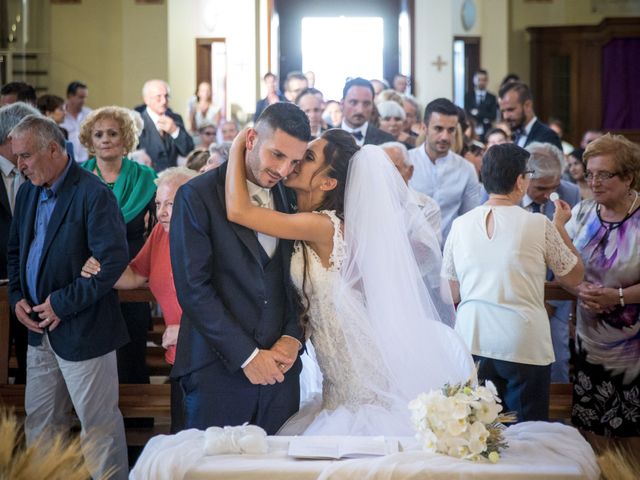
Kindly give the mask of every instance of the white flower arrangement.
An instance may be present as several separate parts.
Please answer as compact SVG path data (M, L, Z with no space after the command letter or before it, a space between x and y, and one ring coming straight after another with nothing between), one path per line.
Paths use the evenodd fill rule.
M440 390L421 394L409 403L412 422L417 431L416 437L425 451L442 453L455 457L477 461L483 459L496 463L500 457L499 452L508 447L503 435L504 426L502 422L515 422L515 414L501 414L502 408L495 386L488 380L485 386L473 387L470 380L464 384L446 385Z

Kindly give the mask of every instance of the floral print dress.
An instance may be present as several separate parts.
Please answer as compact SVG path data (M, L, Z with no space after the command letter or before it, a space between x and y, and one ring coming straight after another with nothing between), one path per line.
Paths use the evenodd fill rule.
M600 435L615 437L640 436L640 304L628 304L624 307L616 306L611 312L599 314L586 309L579 302L577 315L575 379L574 383L572 421L576 426ZM576 207L574 244L581 255L585 266L585 281L611 288L624 288L640 283L640 208L619 223L602 222L599 218L594 200L585 200Z

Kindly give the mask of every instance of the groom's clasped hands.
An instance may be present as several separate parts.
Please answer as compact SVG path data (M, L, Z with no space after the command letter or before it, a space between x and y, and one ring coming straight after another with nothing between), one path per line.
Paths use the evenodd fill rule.
M297 358L300 347L300 342L293 337L283 336L269 349L260 349L257 354L243 369L246 376L252 384L261 385L280 383L284 381L284 375L293 365Z

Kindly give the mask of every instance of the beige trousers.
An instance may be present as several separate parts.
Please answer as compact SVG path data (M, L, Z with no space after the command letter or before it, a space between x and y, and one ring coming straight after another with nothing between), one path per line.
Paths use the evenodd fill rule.
M33 444L40 436L47 440L58 434L67 435L73 422L72 406L81 422L81 444L92 478L102 478L109 470L117 469L110 479L127 479L128 472L127 448L123 420L118 404L119 389L116 356L115 351L93 359L75 362L64 360L54 353L46 333L39 347L29 345L27 353L27 377L25 395L25 408L26 412L25 429L27 445Z

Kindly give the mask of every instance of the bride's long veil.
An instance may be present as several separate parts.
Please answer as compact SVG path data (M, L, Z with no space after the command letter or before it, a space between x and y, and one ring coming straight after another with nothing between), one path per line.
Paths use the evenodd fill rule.
M436 233L426 223L408 188L382 149L375 146L364 146L351 160L346 187L344 232L347 253L336 288L337 318L341 321L349 356L359 377L378 400L408 421L407 403L419 393L442 387L447 382L466 381L473 372L473 361L465 345L452 328L455 315L448 288L440 283L441 252Z

